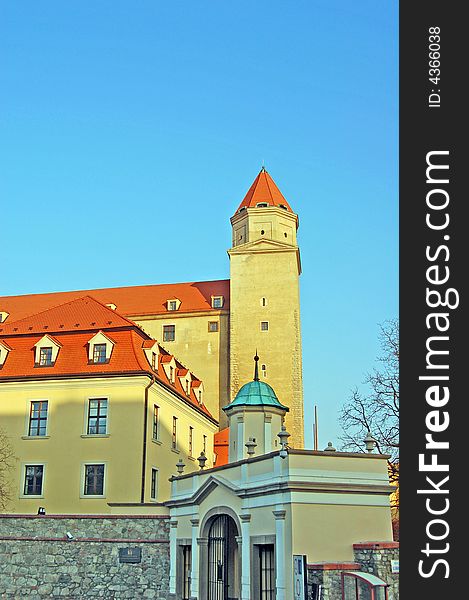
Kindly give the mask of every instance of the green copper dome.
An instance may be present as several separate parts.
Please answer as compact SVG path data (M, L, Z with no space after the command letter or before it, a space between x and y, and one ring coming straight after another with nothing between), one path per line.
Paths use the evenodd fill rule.
M285 406L280 403L272 387L266 383L259 380L258 369L258 363L259 359L256 349L256 354L254 358L255 363L254 380L242 386L235 398L231 403L223 408L224 411L235 406L270 406L289 411L288 407Z
M236 406L271 406L287 410L289 409L280 403L272 387L266 383L256 380L254 380L242 386L235 398L226 408Z

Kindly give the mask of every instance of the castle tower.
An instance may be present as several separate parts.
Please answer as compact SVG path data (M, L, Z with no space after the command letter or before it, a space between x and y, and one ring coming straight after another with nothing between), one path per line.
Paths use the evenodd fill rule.
M259 371L260 379L274 388L280 402L290 408L286 418L286 427L291 433L291 445L298 448L304 446L303 420L302 358L301 345L299 293L300 257L296 236L298 225L298 218L266 170L262 168L231 220L232 228L232 248L228 251L230 262L230 391L232 400L236 396L242 383L250 379L251 364L249 357L256 348L262 358Z

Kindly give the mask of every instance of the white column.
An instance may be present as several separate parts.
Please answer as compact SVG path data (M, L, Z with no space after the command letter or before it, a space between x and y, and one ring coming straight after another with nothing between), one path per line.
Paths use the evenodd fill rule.
M285 577L285 565L286 561L285 544L285 522L286 510L275 510L272 511L275 518L276 532L276 547L275 551L276 557L276 600L286 600Z
M241 569L241 600L250 600L251 598L250 560L250 526L251 514L243 514L239 516L241 521L242 545L241 552L242 550Z
M191 550L191 579L190 596L194 598L198 598L199 590L199 550L198 541L199 521L198 517L191 520L192 529Z
M170 533L169 531L170 541L170 594L176 594L176 571L177 549L176 543L177 539L177 529L178 521L173 519L169 521L170 529Z

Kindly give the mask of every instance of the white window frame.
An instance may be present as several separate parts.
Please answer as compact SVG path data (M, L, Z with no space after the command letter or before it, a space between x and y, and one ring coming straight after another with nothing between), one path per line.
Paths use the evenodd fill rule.
M213 309L219 310L223 308L224 304L224 296L222 295L215 295L211 297L211 304ZM215 306L215 302L218 300L220 300L220 306Z
M107 489L108 467L108 462L101 460L88 460L85 462L81 463L80 493L80 499L97 499L106 498ZM103 494L97 495L85 494L85 490L86 468L89 465L104 465L103 488Z
M40 499L44 498L44 493L46 481L47 462L41 461L25 461L21 463L22 475L21 473L20 492L19 499ZM42 486L40 495L25 494L24 491L26 479L26 466L42 466L43 468Z
M155 402L153 402L153 405L151 411L151 438L153 442L160 442L160 437L161 417L161 413L160 415L161 407ZM157 432L156 430L157 437L154 437L154 410L156 406L158 412L157 427Z
M50 407L51 403L49 398L34 398L26 400L26 418L24 434L23 438L32 439L47 439L51 436L49 434L50 412ZM47 402L47 411L46 432L44 436L29 435L31 407L32 402Z
M153 502L157 502L158 500L159 484L159 470L160 469L153 465L152 466L150 470L150 500ZM152 482L153 472L156 472L155 496L152 496Z
M109 437L110 433L110 427L109 423L110 415L110 397L106 395L95 395L87 397L85 400L84 411L83 434L80 436L83 438L100 438ZM106 429L106 434L88 434L88 420L89 408L90 400L96 400L99 399L106 399L107 401Z

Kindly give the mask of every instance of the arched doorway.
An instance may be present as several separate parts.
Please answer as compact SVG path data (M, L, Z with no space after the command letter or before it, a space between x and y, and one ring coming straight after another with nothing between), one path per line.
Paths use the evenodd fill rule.
M238 533L236 525L233 519L228 514L219 514L212 519L208 533L208 559L207 563L208 571L207 578L208 596L208 600L237 600L239 596L239 557L238 546L236 540Z

